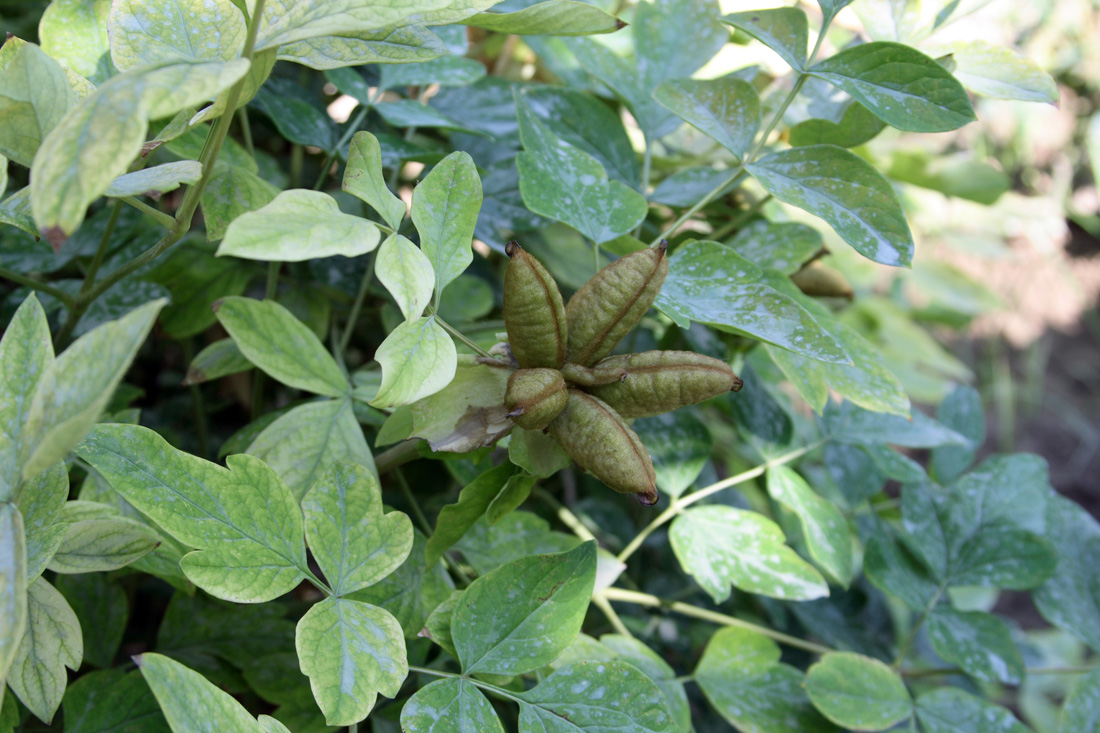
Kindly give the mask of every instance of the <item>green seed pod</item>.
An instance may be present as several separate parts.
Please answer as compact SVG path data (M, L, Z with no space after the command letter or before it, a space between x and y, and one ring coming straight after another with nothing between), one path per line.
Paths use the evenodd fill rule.
M655 484L655 472L649 455L639 438L615 411L599 399L575 389L569 389L566 408L548 425L549 433L579 466L590 473L617 492L634 494L642 504L649 506L659 500Z
M799 271L791 275L791 279L804 294L811 296L844 298L851 301L854 297L852 287L840 272L818 262L811 262L802 267Z
M506 252L510 258L504 279L503 309L506 329L513 354L521 368L545 367L557 369L564 364L567 339L567 322L561 294L553 278L541 263L522 249L514 240L506 244Z
M622 417L627 419L654 416L709 399L728 391L738 391L743 383L724 361L690 352L680 351L649 351L641 353L609 357L596 364L595 369L624 369L627 375L623 381L590 388L590 392L608 404Z
M658 248L642 250L620 258L601 270L578 290L570 300L565 309L568 335L567 361L584 366L590 366L611 352L623 337L638 323L657 297L668 271L668 263L665 254L667 243L663 242Z
M567 362L560 370L567 382L583 387L589 387L603 385L622 380L626 377L626 371L620 368L597 368L582 366Z
M508 378L505 399L505 405L508 410L507 416L521 427L530 430L540 430L544 428L561 413L567 402L568 396L564 379L558 370L544 368L516 370Z

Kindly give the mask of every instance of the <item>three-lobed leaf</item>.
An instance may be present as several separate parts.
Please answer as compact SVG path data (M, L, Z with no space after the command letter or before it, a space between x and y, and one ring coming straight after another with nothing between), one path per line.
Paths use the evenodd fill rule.
M587 542L566 553L523 557L504 565L478 578L467 588L453 614L451 631L463 670L468 673L519 674L539 668L551 662L577 635L591 596L596 570L595 543Z
M397 695L408 672L406 651L400 623L386 610L370 604L344 598L331 597L312 606L297 624L295 644L302 670L309 677L314 696L329 725L350 725L366 718L379 693L391 698Z
M371 585L392 572L405 561L413 544L412 524L406 514L398 512L383 513L381 490L376 475L361 466L343 462L331 465L320 477L302 500L306 537L314 557L331 586L334 595L339 597Z
M228 600L257 603L270 600L292 590L307 573L301 510L292 493L266 464L248 455L229 456L227 469L173 448L154 431L134 425L111 424L96 426L79 448L77 453L100 473L120 495L178 540L198 549L180 561L187 578L213 595Z

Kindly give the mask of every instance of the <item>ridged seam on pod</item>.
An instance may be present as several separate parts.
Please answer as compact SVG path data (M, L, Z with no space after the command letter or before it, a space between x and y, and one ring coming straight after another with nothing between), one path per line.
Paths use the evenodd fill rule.
M590 366L611 352L623 337L639 322L656 298L668 272L668 262L666 256L667 242L662 242L658 248L640 250L619 259L602 269L576 292L565 307L568 334L566 360L584 366Z
M622 417L627 419L654 416L706 400L726 392L739 390L743 382L724 361L691 352L681 351L650 351L641 353L608 357L595 365L594 370L623 369L627 375L624 380L590 388L590 392L605 402Z
M510 259L505 274L503 304L505 326L513 354L520 367L527 368L544 367L558 369L564 364L567 339L567 320L561 294L553 278L540 262L522 249L514 240L506 244L506 252Z
M566 407L549 425L549 432L577 464L617 492L633 494L643 505L650 506L657 502L658 496L655 484L656 476L650 456L639 438L615 411L600 399L575 389L569 389Z
M622 380L626 377L626 371L621 368L608 368L588 367L566 362L561 371L567 382L584 387L603 385Z
M509 376L506 389L505 404L508 411L507 416L521 427L530 430L540 430L546 427L565 407L568 397L565 380L559 371L547 368L519 369Z

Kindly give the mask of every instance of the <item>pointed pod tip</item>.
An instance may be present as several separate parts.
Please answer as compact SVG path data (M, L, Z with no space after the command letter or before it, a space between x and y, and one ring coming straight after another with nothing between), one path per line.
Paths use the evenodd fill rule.
M667 239L662 239L659 244L657 248L662 254L666 253L668 247L668 243Z
M739 392L742 388L744 383L743 380L735 375L733 378L733 382L730 391L735 392Z
M525 410L524 407L518 407L513 410L507 413L506 412L506 417L510 418L514 418L523 414Z
M516 240L511 240L505 244L505 252L507 256L511 258L515 255L517 251L521 251L522 249Z
M635 497L642 506L650 507L655 505L659 500L659 495L655 488L653 488L646 492L634 494Z

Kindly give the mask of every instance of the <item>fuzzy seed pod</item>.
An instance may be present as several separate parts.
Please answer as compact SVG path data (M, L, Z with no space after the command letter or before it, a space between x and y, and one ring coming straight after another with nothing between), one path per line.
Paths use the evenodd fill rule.
M852 300L854 296L851 286L842 274L836 270L818 262L811 262L804 266L790 277L804 294L811 296L832 297L838 297Z
M582 387L591 387L621 381L626 377L626 370L619 368L598 368L582 366L567 362L560 370L567 382Z
M657 297L668 271L668 263L665 254L667 243L663 242L658 248L640 250L617 260L601 270L579 289L570 300L565 309L568 335L567 361L583 366L590 366L611 352L623 337L638 323Z
M623 369L627 375L624 380L590 388L590 392L605 402L626 419L658 415L712 398L725 392L739 390L743 383L726 363L717 359L686 351L649 351L641 353L609 357L596 364L594 370Z
M530 430L540 430L544 428L561 413L568 399L565 382L560 372L549 368L519 369L508 377L505 399L505 405L508 410L507 416L521 427Z
M561 295L553 278L540 262L522 249L514 240L506 244L506 252L510 258L504 279L503 309L506 328L513 355L521 368L544 367L558 369L564 364L567 339L567 321Z
M566 408L548 426L550 434L579 466L590 473L617 492L634 494L642 504L649 506L659 500L655 484L655 472L649 455L640 439L614 410L598 398L575 389L569 389Z

